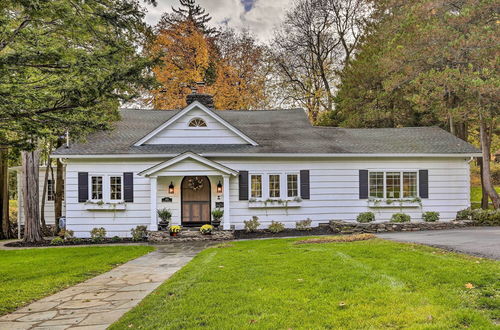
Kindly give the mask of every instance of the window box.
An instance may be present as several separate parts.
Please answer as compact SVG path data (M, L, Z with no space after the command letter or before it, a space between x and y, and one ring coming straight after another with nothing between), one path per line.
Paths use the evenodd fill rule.
M248 203L248 207L251 208L297 208L301 206L301 200L250 200Z
M85 210L94 211L123 211L127 208L125 203L106 203L92 202L89 202L85 203Z
M368 200L368 207L373 208L417 208L422 206L422 204L420 198L416 198L414 199L385 199L373 200L375 199Z

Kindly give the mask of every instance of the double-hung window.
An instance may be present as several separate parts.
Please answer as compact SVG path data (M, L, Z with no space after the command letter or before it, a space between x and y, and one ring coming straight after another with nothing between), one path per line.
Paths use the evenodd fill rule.
M252 174L251 177L251 198L262 198L263 185L262 184L262 175L258 174Z
M55 180L48 179L47 184L47 201L54 201L55 199Z
M278 174L273 174L269 175L269 197L272 198L279 198L280 196L280 175Z
M385 198L389 199L412 198L417 197L417 171L371 171L369 174L369 194L370 198Z
M120 176L111 176L110 179L110 200L121 200L122 198L122 177Z
M91 176L91 200L102 200L103 198L103 176Z
M298 197L298 175L296 174L287 174L287 197Z

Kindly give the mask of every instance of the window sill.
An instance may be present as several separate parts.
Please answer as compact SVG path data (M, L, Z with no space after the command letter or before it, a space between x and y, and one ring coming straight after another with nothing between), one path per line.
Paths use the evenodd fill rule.
M292 200L270 200L268 201L249 201L248 203L248 207L251 208L297 208L301 206L301 202Z
M368 207L373 208L416 208L421 207L421 202L415 201L406 201L392 200L394 201L386 200L382 200L378 201L368 201Z
M122 211L126 209L126 204L124 203L106 203L102 204L92 203L86 203L85 206L85 210L94 211Z

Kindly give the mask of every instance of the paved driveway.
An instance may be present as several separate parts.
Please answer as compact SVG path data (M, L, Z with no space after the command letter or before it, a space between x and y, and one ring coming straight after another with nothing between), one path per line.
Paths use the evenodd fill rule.
M500 227L477 227L475 228L470 228L450 230L426 231L416 232L405 232L385 233L377 234L379 237L396 241L418 243L443 248L449 250L500 260Z

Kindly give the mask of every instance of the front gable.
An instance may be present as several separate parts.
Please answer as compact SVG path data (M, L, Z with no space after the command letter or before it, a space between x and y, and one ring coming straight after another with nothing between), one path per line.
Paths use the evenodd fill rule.
M181 111L137 142L134 146L147 145L191 144L244 144L257 145L257 143L219 116L213 111L198 102L194 102Z
M140 172L138 174L142 176L173 176L186 175L190 176L195 175L218 175L223 174L235 176L238 172L226 166L191 152L186 152L166 161L162 162Z

